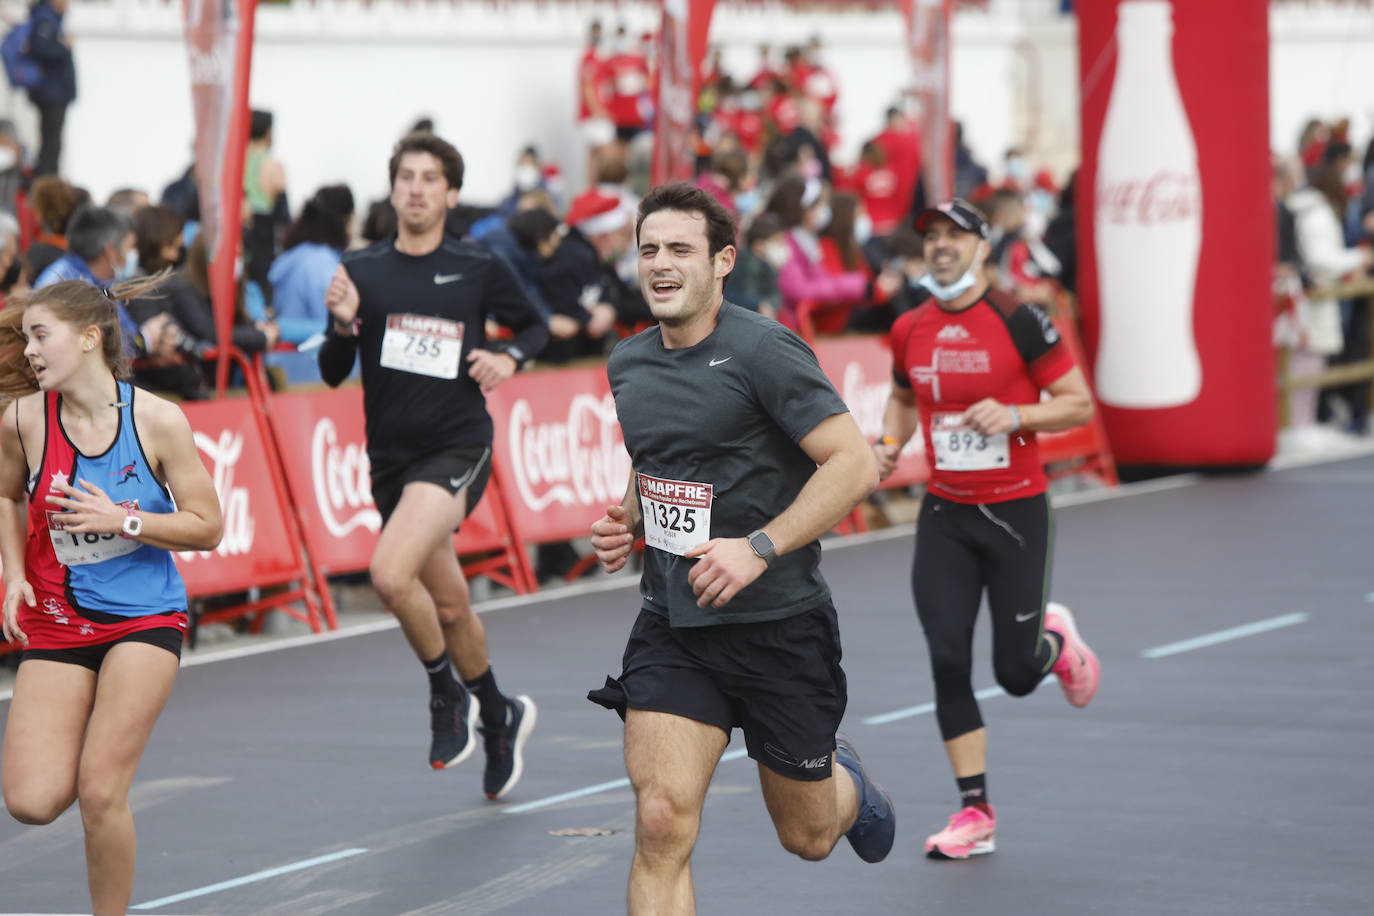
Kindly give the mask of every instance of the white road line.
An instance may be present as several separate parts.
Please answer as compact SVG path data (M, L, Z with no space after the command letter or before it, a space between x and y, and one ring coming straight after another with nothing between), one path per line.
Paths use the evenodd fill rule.
M883 725L913 717L932 713L935 709L935 702L929 702L923 704L868 717L861 720L864 725ZM982 700L1004 695L1005 691L999 686L994 686L977 690L974 694L975 699Z
M1300 624L1311 618L1308 613L1291 613L1193 638L1144 650L1140 654L1140 658L1151 659L1165 657Z
M627 777L612 781L598 784L502 809L502 813L511 814L519 814L568 801L631 786ZM725 762L747 757L747 749L736 749L722 755L720 762Z
M146 910L153 909L173 903L253 883L366 853L367 849L353 848L326 855L270 869L200 888L135 905L129 908L135 910Z

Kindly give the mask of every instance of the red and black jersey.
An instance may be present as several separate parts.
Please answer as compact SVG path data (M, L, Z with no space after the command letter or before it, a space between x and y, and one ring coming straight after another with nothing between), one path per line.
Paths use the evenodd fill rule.
M950 431L964 410L987 397L1012 406L1039 403L1041 392L1074 368L1074 359L1046 314L1036 306L1021 304L1001 292L990 291L972 305L958 311L947 311L932 299L900 317L890 332L895 384L914 390L926 452L931 458L930 490L944 498L963 503L998 502L1041 494L1048 486L1033 431L1010 434L1005 445L1005 460L1000 465L969 469L938 465L931 429ZM947 438L941 450L950 448Z

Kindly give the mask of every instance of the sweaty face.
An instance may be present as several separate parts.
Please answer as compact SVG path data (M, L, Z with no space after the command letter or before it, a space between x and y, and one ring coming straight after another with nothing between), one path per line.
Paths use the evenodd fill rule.
M83 356L83 338L74 326L60 319L49 309L41 305L33 305L25 310L21 324L27 343L23 352L42 390L53 390L72 374L79 365Z
M924 257L928 271L937 282L948 285L955 282L983 256L983 240L978 234L964 229L948 219L936 218L931 221L924 235Z
M447 211L457 203L458 190L450 188L441 161L432 154L424 152L409 152L402 156L392 188L391 201L404 228L411 234L422 234L433 229L446 218Z
M734 248L727 246L713 258L709 254L706 217L700 213L661 209L645 218L639 230L639 276L641 291L654 317L669 326L685 324L707 311L720 293L720 283L733 266Z

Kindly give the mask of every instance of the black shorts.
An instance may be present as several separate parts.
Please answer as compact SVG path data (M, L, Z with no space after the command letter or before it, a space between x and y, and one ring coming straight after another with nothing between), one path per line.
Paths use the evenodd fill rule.
M461 446L429 454L408 463L372 470L371 485L374 502L385 524L399 503L405 486L413 482L425 482L438 485L454 496L462 489L467 489L467 502L465 515L471 515L480 501L491 475L491 448L482 446Z
M22 653L20 663L33 659L54 661L82 666L98 673L105 658L114 646L124 643L145 643L165 649L180 659L185 632L177 627L156 627L134 632L116 640L87 646L47 649L28 649Z
M619 680L608 677L604 688L590 692L587 698L624 716L626 708L677 715L719 727L729 735L733 727L742 727L749 756L780 775L797 780L816 781L829 778L836 734L847 704L846 678L841 666L841 648L835 607L830 602L795 616L776 621L679 628L669 626L666 616L642 609L630 635Z

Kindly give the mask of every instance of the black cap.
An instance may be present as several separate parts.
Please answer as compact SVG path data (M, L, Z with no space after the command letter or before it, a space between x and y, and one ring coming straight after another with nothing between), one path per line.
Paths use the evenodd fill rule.
M945 217L964 230L975 233L985 240L989 235L989 229L986 221L978 209L968 202L958 198L953 199L919 212L912 223L917 232L925 233L931 220L937 217Z

